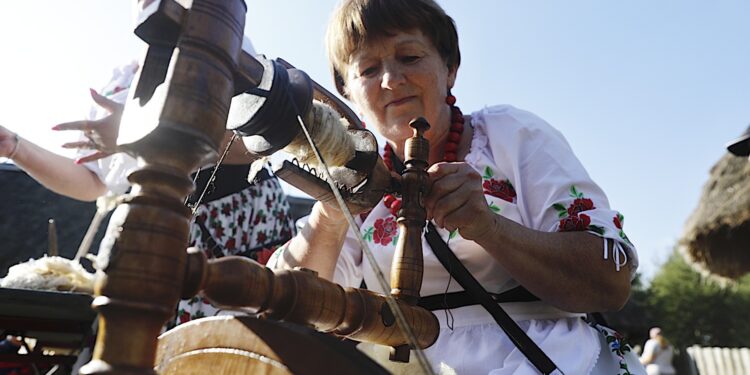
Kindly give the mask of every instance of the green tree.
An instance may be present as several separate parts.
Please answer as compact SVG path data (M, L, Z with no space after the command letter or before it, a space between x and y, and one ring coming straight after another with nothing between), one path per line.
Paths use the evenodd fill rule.
M681 255L674 252L654 278L648 291L648 309L655 324L661 326L666 336L678 347L694 345L731 347L750 346L750 325L747 320L750 315L750 275L734 283L722 284L712 279L704 277L685 262Z

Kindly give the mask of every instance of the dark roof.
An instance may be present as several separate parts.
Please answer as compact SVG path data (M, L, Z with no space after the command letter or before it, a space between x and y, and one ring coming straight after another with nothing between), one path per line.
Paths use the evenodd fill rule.
M738 278L750 271L750 163L746 157L739 157L727 153L712 169L708 181L704 187L698 206L688 220L679 247L693 263L713 274L729 278Z
M0 210L0 277L6 276L8 267L31 258L39 258L48 251L48 220L51 218L55 220L57 231L59 254L70 259L74 256L81 241L96 210L95 203L78 201L55 193L45 188L23 171L11 164L0 164L0 196L3 200ZM99 242L103 236L104 228L101 228L92 247L92 253L97 251Z

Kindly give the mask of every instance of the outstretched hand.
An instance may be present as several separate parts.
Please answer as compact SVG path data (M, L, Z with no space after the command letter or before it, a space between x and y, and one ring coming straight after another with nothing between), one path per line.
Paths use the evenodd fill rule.
M116 142L117 138L124 105L111 100L91 89L90 90L91 96L95 103L111 113L104 118L97 120L84 120L58 124L51 129L58 131L63 130L78 130L83 132L88 141L82 141L66 143L61 146L64 148L74 148L96 150L92 153L76 160L77 164L88 162L100 159L108 156L119 151Z
M458 229L462 237L471 240L475 240L486 234L493 226L496 215L490 209L485 199L480 176L470 165L460 162L449 163L443 162L432 165L427 171L431 182L431 188L424 200L428 220L434 220L436 225L450 231Z

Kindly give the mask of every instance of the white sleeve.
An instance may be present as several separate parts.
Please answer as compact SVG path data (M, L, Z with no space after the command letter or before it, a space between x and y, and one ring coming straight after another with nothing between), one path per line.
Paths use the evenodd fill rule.
M533 229L550 232L559 231L587 231L610 241L603 240L604 259L608 258L611 250L617 271L629 261L634 275L637 264L636 250L622 229L624 216L610 207L606 195L590 177L561 133L534 114L506 106L497 109L489 108L481 113L480 126L484 126L491 145L498 139L503 147L491 147L494 161L503 172L512 179L518 196L518 205L525 225ZM614 244L611 249L607 242Z
M354 236L357 235L356 230L349 229L336 265L333 281L345 287L352 287L356 288L360 287L363 279L362 264L363 255L358 242Z

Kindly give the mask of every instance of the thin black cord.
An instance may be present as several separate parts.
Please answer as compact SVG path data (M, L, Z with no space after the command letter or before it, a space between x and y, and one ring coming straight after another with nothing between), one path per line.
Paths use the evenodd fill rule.
M228 143L223 153L217 162L207 183L204 189L198 199L192 207L192 218L194 219L198 208L206 194L209 188L214 182L215 177L218 170L221 164L228 153L230 148L237 137L237 133L233 133L232 137Z

